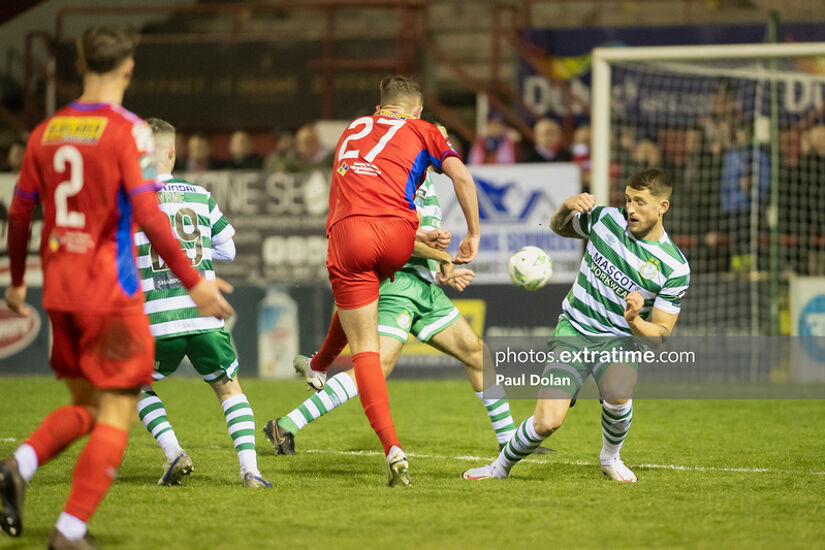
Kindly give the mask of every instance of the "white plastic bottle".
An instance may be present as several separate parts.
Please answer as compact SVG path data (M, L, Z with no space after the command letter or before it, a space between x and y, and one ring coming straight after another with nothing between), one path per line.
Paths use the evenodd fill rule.
M283 378L294 377L294 370L292 366L293 357L298 353L298 328L297 305L287 292L274 288L268 288L265 297L259 304L259 330L258 373L261 378Z

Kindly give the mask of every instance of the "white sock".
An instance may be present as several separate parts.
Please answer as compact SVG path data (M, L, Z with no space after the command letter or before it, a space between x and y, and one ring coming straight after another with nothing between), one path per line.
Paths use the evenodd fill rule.
M506 399L485 399L482 392L476 392L477 397L479 398L485 407L495 433L498 442L501 446L507 443L515 432L516 428L511 414L509 404Z
M162 448L167 460L174 460L183 450L180 446L178 440L174 431L169 430L160 434L157 438L157 441Z
M34 450L30 445L24 443L18 447L14 454L14 457L18 464L19 471L24 480L27 482L32 478L38 467L38 459Z
M601 419L603 434L603 445L600 454L600 461L602 465L607 465L614 461L619 459L620 450L627 435L632 419L632 399L621 405L615 405L611 404L606 401L602 404L602 412Z
M239 459L241 476L248 472L259 476L255 446L255 428L253 412L245 394L241 393L228 398L221 403L225 416L229 434L233 441Z
M65 536L70 541L82 539L85 535L87 530L86 522L64 512L62 512L59 517L56 526L57 530Z
M528 456L539 447L546 438L541 436L536 432L534 424L534 417L531 416L520 424L510 441L505 445L500 454L492 464L494 470L498 469L504 472L509 472L513 465L522 459Z

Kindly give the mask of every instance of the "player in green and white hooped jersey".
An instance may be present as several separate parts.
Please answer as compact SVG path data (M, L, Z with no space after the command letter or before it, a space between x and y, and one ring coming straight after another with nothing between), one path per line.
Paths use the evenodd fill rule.
M135 234L142 288L146 296L145 308L156 343L154 380L161 380L175 371L186 355L196 370L213 389L222 407L230 436L238 455L244 487L272 487L262 476L258 468L255 447L255 429L253 412L238 380L238 361L228 333L221 319L200 317L180 283L153 250L142 231ZM203 188L172 176L171 171L175 161L175 128L166 122L158 119L147 119L155 134L158 180L164 184L158 194L161 209L168 215L177 237L195 266L207 280L215 278L212 260L234 260L234 229L226 220L209 192ZM192 459L180 446L163 404L151 386L145 386L138 402L138 414L143 424L161 446L167 459L158 485L175 485L193 470Z
M500 446L507 444L515 429L507 399L488 399L483 396L485 355L488 367L492 365L489 350L436 283L448 284L460 291L470 284L475 275L470 269L454 268L450 277L444 277L436 260L414 255L394 277L394 281L386 280L381 284L378 305L378 324L380 357L385 377L392 372L410 333L435 348L463 362L472 387L485 408ZM324 387L285 416L268 422L264 430L278 454L294 454L294 435L309 423L358 395L354 372L351 368L330 378ZM432 181L429 176L415 194L414 201L420 217L416 248L418 253L445 260L449 265L450 255L442 251L449 245L450 233L441 227L441 208ZM307 370L307 357L298 356L295 363L297 369ZM444 132L443 124L435 124ZM488 381L495 379L488 372Z
M551 342L552 346L594 351L629 348L640 345L638 339L656 347L671 334L680 312L682 298L688 288L690 269L685 258L666 233L661 222L670 205L671 185L662 170L648 169L632 175L627 182L624 208L596 207L594 197L586 193L569 198L558 209L551 220L551 228L560 236L589 239L578 277L563 304L563 311ZM506 477L514 464L527 456L561 426L573 398L587 375L593 374L602 396L602 424L603 440L600 461L604 476L617 481L636 482L636 475L620 460L619 452L629 429L632 417L632 389L635 384L638 365L622 363L592 363L576 362L568 365L554 363L545 372L570 383L542 389L533 415L518 427L515 435L493 463L464 472L463 477L470 480Z

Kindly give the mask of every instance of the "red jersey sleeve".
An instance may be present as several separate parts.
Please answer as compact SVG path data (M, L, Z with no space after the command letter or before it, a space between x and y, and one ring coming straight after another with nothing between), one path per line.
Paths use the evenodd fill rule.
M187 289L192 287L200 281L200 274L192 267L191 262L183 252L177 239L173 234L168 218L160 209L156 192L160 187L156 179L157 173L154 158L154 142L151 129L142 119L131 126L131 136L124 139L117 151L120 168L126 192L134 213L135 220L156 250Z
M14 195L8 214L8 233L7 240L12 283L13 286L21 286L24 282L24 277L32 213L39 199L40 177L34 159L32 148L28 147L25 154L20 177L14 191Z
M440 132L436 126L425 121L421 126L421 131L424 142L430 157L430 161L437 169L441 170L443 161L450 156L461 158L454 150L446 137Z

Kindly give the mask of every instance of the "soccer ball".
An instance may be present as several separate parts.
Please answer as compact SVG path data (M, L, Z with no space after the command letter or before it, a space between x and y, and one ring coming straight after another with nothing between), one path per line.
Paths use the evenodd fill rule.
M536 290L544 286L548 282L552 275L552 262L548 254L543 250L534 246L526 246L516 251L510 258L508 264L508 271L511 279L514 284L529 291Z

